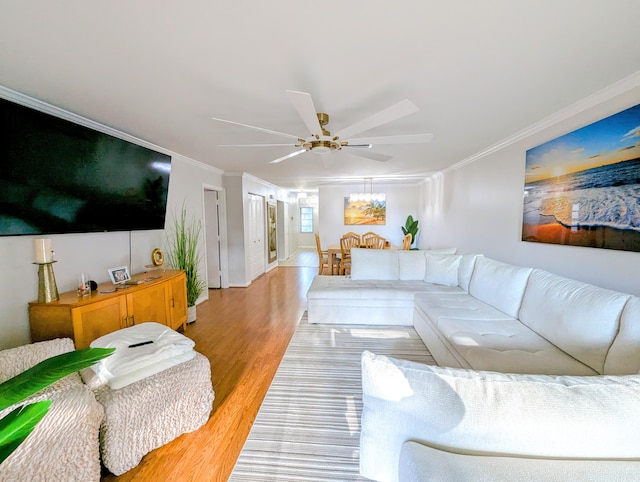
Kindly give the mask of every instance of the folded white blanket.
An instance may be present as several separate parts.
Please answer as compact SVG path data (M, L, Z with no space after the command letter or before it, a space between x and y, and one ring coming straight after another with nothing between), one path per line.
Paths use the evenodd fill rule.
M110 356L102 360L91 367L99 379L101 384L108 383L112 389L118 389L178 364L189 360L195 357L194 342L166 326L155 322L147 322L120 330L103 336L93 341L89 346L103 348L116 347L115 352Z

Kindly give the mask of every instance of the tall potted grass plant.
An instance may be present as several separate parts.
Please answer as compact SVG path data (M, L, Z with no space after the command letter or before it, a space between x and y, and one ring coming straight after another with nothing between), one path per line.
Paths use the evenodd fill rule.
M174 269L182 269L186 275L186 283L188 314L188 324L196 320L196 301L203 294L207 284L199 275L198 269L201 259L201 254L199 249L201 225L192 218L188 218L184 204L179 216L174 216L173 225L167 235L168 250L167 255L169 263Z

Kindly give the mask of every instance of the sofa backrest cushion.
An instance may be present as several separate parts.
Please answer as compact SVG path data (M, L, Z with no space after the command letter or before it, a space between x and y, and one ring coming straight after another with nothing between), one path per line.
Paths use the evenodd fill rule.
M453 255L457 253L457 248L453 247L454 248L441 248L424 250L426 254L443 255Z
M624 306L630 296L625 294L597 287L540 270L535 270L530 277L519 314L520 321L537 333L570 355L602 374L604 370L605 357L618 331L620 316Z
M615 377L599 376L560 376L509 374L432 366L373 354L365 351L362 356L363 411L361 420L360 465L361 475L376 480L397 480L399 454L403 441L414 440L457 453L534 457L608 459L640 458L640 417L636 416L640 395L640 376Z
M461 288L467 292L469 291L469 286L470 282L477 258L483 256L480 254L464 254L461 260L458 273L458 284Z
M351 248L351 279L358 280L399 280L399 273L398 250L392 249L377 249Z
M462 256L460 255L435 255L427 253L426 256L426 266L424 280L426 282L448 286L458 286L458 275L459 267Z
M483 257L477 258L469 286L469 294L511 316L517 318L527 281L533 269L520 267Z
M620 320L619 330L606 356L604 368L604 373L608 375L619 375L636 373L640 373L640 298L632 295L627 302L622 312Z
M425 268L426 264L425 251L417 250L398 250L399 274L399 279L407 281L423 281L425 274Z

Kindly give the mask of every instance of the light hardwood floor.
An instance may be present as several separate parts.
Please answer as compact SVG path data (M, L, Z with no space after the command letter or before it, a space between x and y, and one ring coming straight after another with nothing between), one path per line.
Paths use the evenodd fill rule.
M319 261L317 251L315 248L300 248L293 253L290 257L283 261L279 261L279 266L284 267L301 267L305 266L310 267L319 267Z
M209 291L209 300L197 306L197 322L187 326L185 334L196 342L196 350L207 356L211 363L213 388L215 392L214 409L207 424L194 433L186 434L147 455L138 466L119 477L107 473L102 481L227 481L268 388L300 319L306 308L306 292L318 268L306 267L278 267L254 281L249 287Z

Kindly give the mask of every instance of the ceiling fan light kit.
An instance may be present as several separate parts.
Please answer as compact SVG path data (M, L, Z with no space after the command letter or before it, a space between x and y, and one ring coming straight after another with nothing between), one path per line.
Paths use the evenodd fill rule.
M267 144L219 145L219 147L259 147L288 146L300 148L299 149L269 162L278 163L307 152L313 152L321 156L326 165L331 156L346 148L358 148L357 152L352 150L352 155L381 162L389 161L393 156L366 151L376 144L393 144L426 143L431 141L433 134L415 134L361 138L351 138L353 136L416 112L418 108L410 101L406 99L355 123L341 130L332 137L330 132L325 127L329 121L329 114L317 112L310 94L296 91L288 90L287 95L309 131L310 137L293 135L237 122L214 117L213 120L249 128L279 136L296 139L296 142L289 144Z

